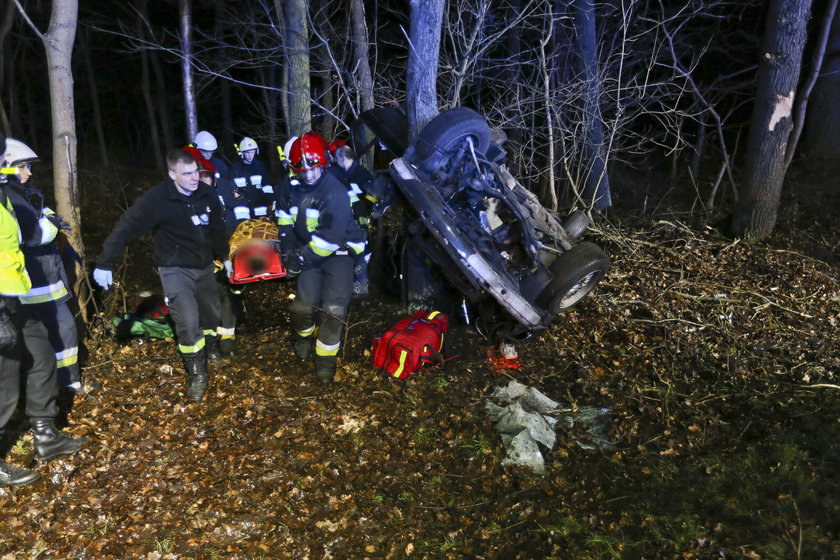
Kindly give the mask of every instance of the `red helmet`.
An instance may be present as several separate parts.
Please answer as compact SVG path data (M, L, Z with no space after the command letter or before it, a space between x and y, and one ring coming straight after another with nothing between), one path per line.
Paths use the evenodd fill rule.
M347 145L345 141L339 138L335 138L329 145L329 153L331 157L335 158L336 152L338 148Z
M199 150L192 146L184 146L183 150L191 154L193 157L198 168L200 174L209 174L215 176L215 167L210 161L203 157Z
M293 142L290 152L289 157L291 164L291 169L296 172L301 172L321 166L326 167L327 163L327 147L326 143L320 134L311 131L304 134Z

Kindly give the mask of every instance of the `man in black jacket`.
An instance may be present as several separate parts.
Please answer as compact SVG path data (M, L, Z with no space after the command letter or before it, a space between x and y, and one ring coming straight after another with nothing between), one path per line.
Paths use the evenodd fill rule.
M145 193L121 218L105 242L94 272L94 280L106 291L113 282L112 270L126 245L151 230L154 243L154 259L160 275L168 307L174 322L179 348L188 375L187 396L196 402L202 399L207 387L207 359L215 360L218 355L216 328L219 322L219 300L214 277L214 257L226 261L228 257L228 246L219 199L213 188L199 181L198 167L192 155L181 149L174 149L167 154L168 178Z

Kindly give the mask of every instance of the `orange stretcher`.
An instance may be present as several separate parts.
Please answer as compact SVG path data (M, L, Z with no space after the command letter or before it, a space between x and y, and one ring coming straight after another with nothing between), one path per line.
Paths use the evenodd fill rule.
M242 222L231 236L229 243L230 247L230 258L232 265L232 271L229 278L230 284L244 284L285 277L288 273L281 260L277 226L267 218L259 218Z

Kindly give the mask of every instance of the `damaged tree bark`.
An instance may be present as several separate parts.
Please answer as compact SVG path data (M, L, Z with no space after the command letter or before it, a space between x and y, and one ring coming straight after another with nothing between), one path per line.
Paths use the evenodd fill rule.
M732 224L734 234L755 242L771 234L775 226L784 176L788 141L793 127L792 112L806 38L806 28L812 0L773 0L769 9L758 74L757 94L751 123L746 157L745 174Z

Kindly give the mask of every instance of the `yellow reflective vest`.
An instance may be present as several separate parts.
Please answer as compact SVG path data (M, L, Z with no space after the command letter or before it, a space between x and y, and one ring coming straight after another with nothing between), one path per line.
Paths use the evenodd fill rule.
M11 203L5 193L0 193L0 239L0 294L7 296L19 296L27 293L31 288L31 282L26 270L24 256L20 249L20 231L12 207Z

